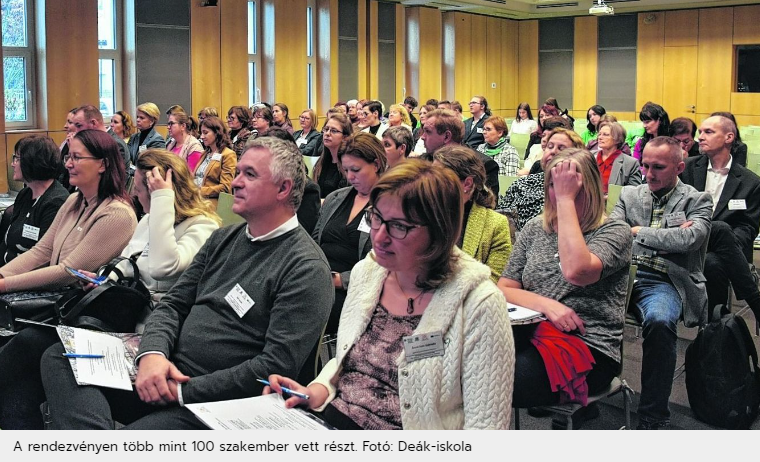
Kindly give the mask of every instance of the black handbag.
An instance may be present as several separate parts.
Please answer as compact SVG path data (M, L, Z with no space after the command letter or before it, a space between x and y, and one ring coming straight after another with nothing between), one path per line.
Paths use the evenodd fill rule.
M108 278L112 273L118 276L116 280L110 279L89 291L80 290L60 299L57 304L58 315L62 324L70 326L106 332L134 332L137 324L148 309L152 310L152 304L150 292L140 280L140 274L134 258L117 257L99 270L98 274ZM126 277L116 266L123 261L128 261L132 269L132 277Z
M66 287L53 291L35 291L13 292L0 295L0 328L9 331L17 332L29 324L17 322L17 318L25 319L37 322L52 323L57 324L57 315L56 304L60 299L68 296L80 289Z

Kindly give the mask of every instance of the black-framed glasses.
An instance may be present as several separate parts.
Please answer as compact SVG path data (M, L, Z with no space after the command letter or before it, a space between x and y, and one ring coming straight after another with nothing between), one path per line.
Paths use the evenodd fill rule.
M177 124L177 122L176 122L171 121L167 122L167 127L170 127Z
M384 224L386 228L386 232L393 238L398 239L404 239L410 230L423 227L422 225L407 225L395 220L384 220L380 214L371 207L366 210L364 218L372 230L379 230L382 225Z
M98 158L97 157L69 155L68 154L63 157L64 164L71 160L73 164L78 164L81 160L88 159L102 160Z
M340 130L334 128L326 127L322 129L322 133L325 134L329 133L334 136L338 134L342 134L343 132Z
M12 157L12 163L16 163L20 162L20 155L16 154L13 154Z

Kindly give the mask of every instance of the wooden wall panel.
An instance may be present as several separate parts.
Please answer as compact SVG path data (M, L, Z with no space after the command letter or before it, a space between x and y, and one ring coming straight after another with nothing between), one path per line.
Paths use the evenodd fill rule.
M192 114L196 114L201 109L208 106L220 108L222 102L221 97L221 70L222 66L221 55L221 44L219 40L209 40L209 33L216 37L220 32L220 12L221 8L201 7L199 2L190 2L190 26L191 68Z
M64 125L67 113L71 108L85 104L97 104L99 99L97 29L97 2L93 0L74 0L66 1L46 0L44 8L44 35L39 42L45 44L39 55L42 59L37 63L41 71L38 79L39 83L40 98L45 100L44 109L38 112L38 126L45 129L50 128L56 130Z
M333 101L337 101L338 95L338 74L339 70L338 47L338 33L337 20L338 0L317 0L316 49L316 103L315 107L318 117L322 117L331 106ZM336 50L336 54L332 55L332 50Z
M731 92L731 112L735 115L757 115L760 107L760 93L743 93Z
M648 101L661 101L663 93L664 37L664 13L643 13L638 15L637 69L636 104L637 111ZM649 16L654 16L654 22L647 24L644 19Z
M503 64L498 61L501 56L501 48L508 45L499 40L491 39L500 37L501 31L501 23L503 19L488 17L486 19L486 38L482 38L483 35L473 30L473 35L476 39L476 44L474 48L483 49L483 60L482 65L478 67L482 69L485 77L485 85L483 91L492 110L499 111L504 107L501 98L501 68ZM460 103L467 100L459 99ZM474 93L477 94L477 89L474 89Z
M668 47L691 46L697 46L698 40L699 10L682 10L678 11L671 11L665 12L665 35L664 46Z
M226 0L220 3L221 21L220 28L221 42L220 46L221 66L221 101L220 114L225 114L230 107L236 105L248 105L249 97L248 72L248 45L247 22L247 0Z
M396 100L402 102L406 96L406 82L405 77L406 59L405 55L406 27L405 8L399 3L396 7Z
M368 86L370 99L379 99L379 73L378 26L378 6L377 2L369 2L368 7L368 34L369 38L368 43ZM390 102L385 102L386 106L390 106Z
M446 41L444 45L444 56L454 56L453 61L445 60L445 75L452 78L453 84L453 93L449 81L444 87L444 91L442 95L446 99L463 101L471 96L473 70L474 65L471 51L473 34L472 21L473 15L455 12L457 13L444 13L444 17L446 32ZM449 42L452 38L448 36L449 30L453 34L453 42Z
M415 95L421 102L433 97L439 98L442 93L442 15L440 10L431 8L419 8L419 36L425 38L419 42L419 93Z
M573 100L573 109L582 113L582 118L586 118L586 112L589 107L596 104L597 100L598 62L598 17L575 17L574 38L574 51Z
M528 102L533 109L538 107L538 20L531 20L529 21L519 21L518 28L518 100L522 102Z
M506 20L500 21L501 29L501 64L499 68L501 72L501 84L500 88L502 112L503 116L513 117L519 103L517 95L518 79L518 21Z
M734 7L734 19L733 44L760 44L760 5Z
M297 116L307 105L306 71L307 67L306 30L306 0L276 0L275 5L275 32L276 36L275 45L275 74L276 78L274 102L283 102L289 107L291 119L295 118L297 123ZM279 39L287 36L287 40Z
M490 36L487 31L487 24L486 17L481 15L472 15L470 52L472 57L471 87L469 92L463 95L457 94L457 99L466 103L472 96L477 95L487 96L490 88L490 83L487 79L487 68L489 65L487 55L487 43ZM464 103L463 108L465 115L469 115L468 106Z
M368 41L367 18L367 2L362 0L358 0L358 39L357 43L358 47L358 94L363 98L371 98L370 93L368 75Z
M717 111L724 111L730 108L730 96L732 84L733 66L733 8L716 8L699 10L699 25L697 99L697 111L701 113L711 113Z

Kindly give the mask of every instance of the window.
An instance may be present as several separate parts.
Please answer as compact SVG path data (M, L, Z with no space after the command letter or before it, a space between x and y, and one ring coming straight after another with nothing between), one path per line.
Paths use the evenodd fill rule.
M119 110L121 104L119 91L120 85L121 65L119 45L119 29L117 19L118 4L116 0L98 0L98 38L99 60L99 107L104 117L109 117Z
M392 3L380 2L378 4L378 80L379 84L378 95L381 101L391 102L396 101L396 5Z
M550 97L555 97L563 107L573 108L573 80L574 18L563 18L559 19L539 20L539 103Z
M636 15L615 15L617 16L600 17L598 23L598 69L597 104L602 105L608 111L636 111L636 82L638 19Z
M249 83L249 107L261 100L260 79L260 71L258 47L259 34L258 21L259 16L258 11L259 6L256 1L248 1L248 61Z
M745 92L760 93L760 45L742 45L736 47L736 57L737 69L736 76L737 80L735 88L735 92Z
M35 92L34 63L34 37L33 14L29 0L2 0L2 37L6 127L12 129L31 128L35 125L34 97Z

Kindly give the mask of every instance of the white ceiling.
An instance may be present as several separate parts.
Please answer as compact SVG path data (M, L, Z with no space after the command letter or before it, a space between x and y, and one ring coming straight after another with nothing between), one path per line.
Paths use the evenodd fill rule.
M457 11L516 19L531 19L568 16L588 15L588 10L598 0L466 0L462 1L442 0L392 0L407 6L424 6L437 8L443 11ZM607 4L613 7L616 14L677 9L737 6L741 5L760 4L760 0L671 0L667 1L657 0L606 0ZM563 4L567 6L552 6Z

